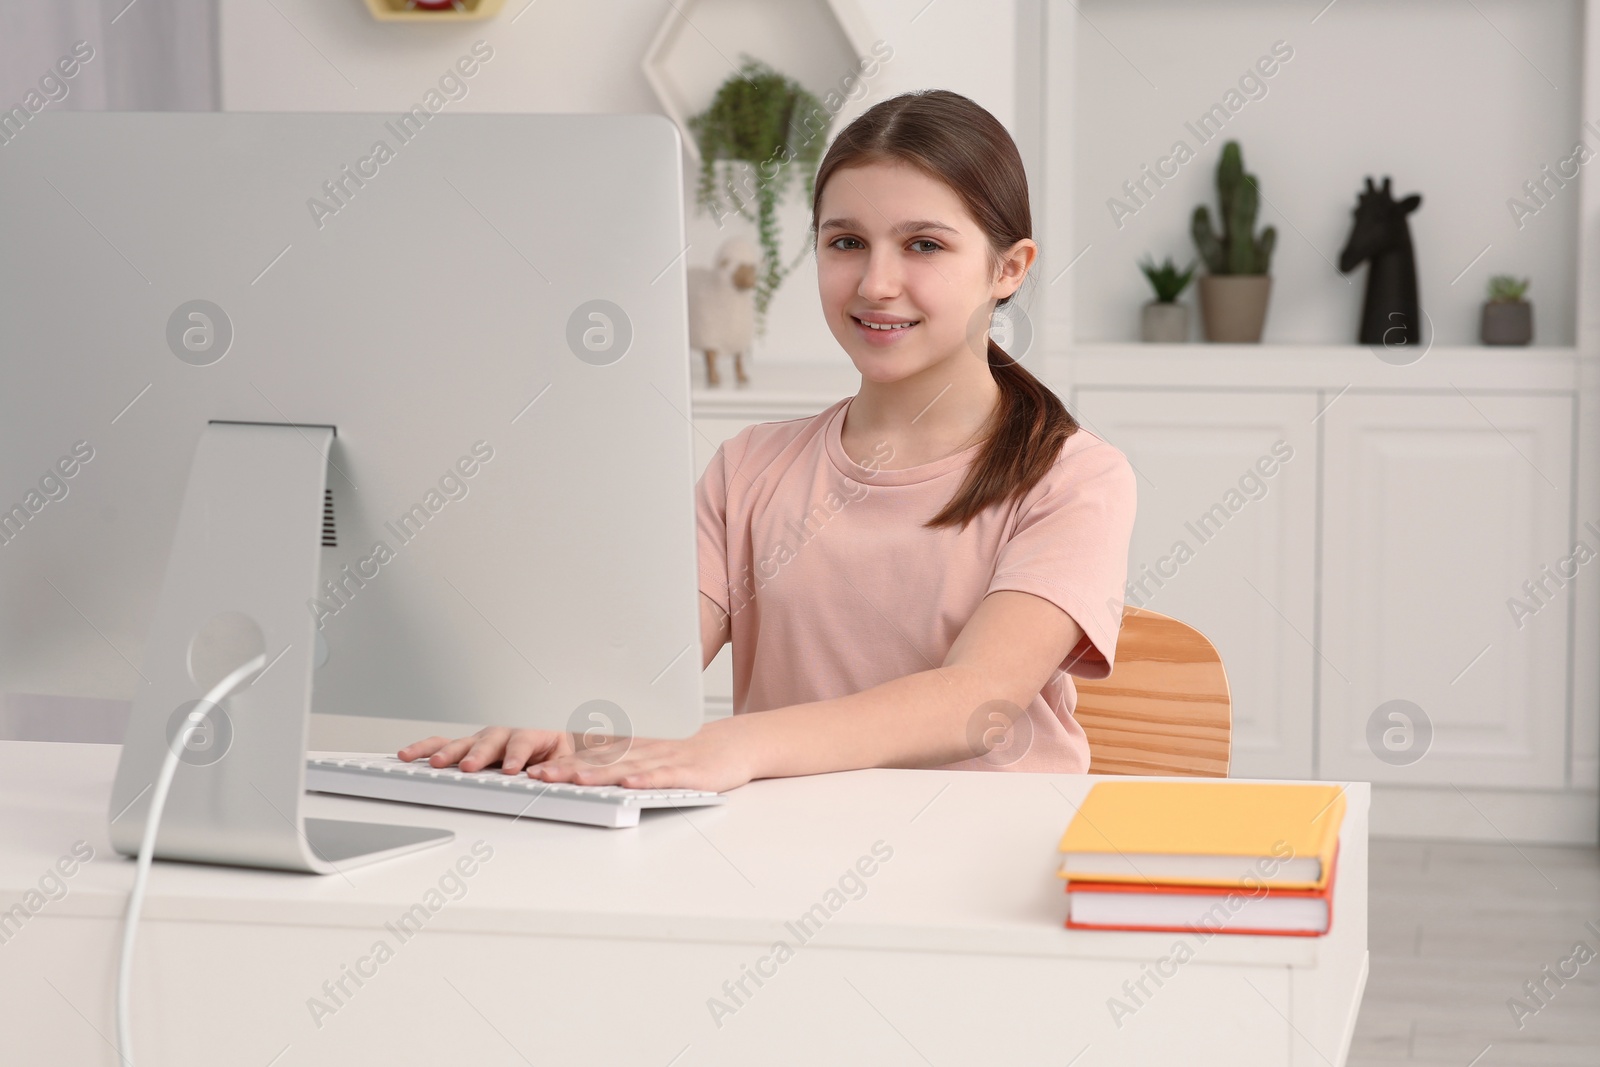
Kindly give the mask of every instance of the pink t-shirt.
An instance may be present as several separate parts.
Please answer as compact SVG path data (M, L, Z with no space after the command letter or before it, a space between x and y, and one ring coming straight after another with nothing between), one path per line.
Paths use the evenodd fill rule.
M937 668L987 592L1018 589L1053 602L1074 619L1086 635L1026 708L1027 717L1002 735L989 755L949 764L947 769L1086 773L1089 763L1088 742L1072 713L1078 696L1068 671L1091 680L1109 675L1119 631L1135 502L1135 479L1122 452L1082 427L1068 438L1050 472L1024 496L984 510L965 527L922 528L954 495L982 445L905 470L862 466L845 454L840 435L851 396L812 417L750 425L720 447L697 483L699 589L732 615L733 711L738 714L846 696L902 676ZM976 734L1002 728L1005 721L990 709L975 709ZM883 442L870 463L890 463L892 450Z

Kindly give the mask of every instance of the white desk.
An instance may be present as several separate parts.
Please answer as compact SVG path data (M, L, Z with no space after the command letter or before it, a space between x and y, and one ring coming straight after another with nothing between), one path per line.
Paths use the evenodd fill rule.
M1118 1064L1343 1065L1367 972L1367 783L1349 784L1331 934L1317 939L1066 931L1056 841L1095 778L1066 775L877 770L750 783L719 808L646 814L638 829L612 830L312 795L308 814L452 827L451 844L367 868L324 877L157 862L138 939L133 1039L141 1067L447 1063L469 1046L481 1064L692 1065L837 1065ZM111 1065L117 936L134 864L109 849L106 809L117 747L0 741L0 910L12 906L83 839L96 855L66 880L67 894L0 929L0 1064ZM425 896L480 839L491 850L454 900ZM865 894L826 896L878 841L893 854L860 880ZM419 903L426 918L407 940L388 927ZM337 1004L322 988L359 965L368 977L346 978ZM788 926L821 904L806 941ZM1181 965L1159 964L1182 940L1194 955ZM736 1002L723 987L742 978L749 995ZM711 997L735 1010L714 1020Z

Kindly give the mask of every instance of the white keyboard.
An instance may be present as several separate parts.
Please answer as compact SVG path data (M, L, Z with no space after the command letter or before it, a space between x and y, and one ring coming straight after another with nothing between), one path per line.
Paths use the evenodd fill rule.
M637 826L642 809L694 807L721 804L727 799L720 793L685 789L630 789L617 786L589 786L540 781L523 773L508 775L497 768L465 773L456 766L436 768L423 759L408 763L392 755L369 753L310 752L307 757L306 789L312 791L616 828Z

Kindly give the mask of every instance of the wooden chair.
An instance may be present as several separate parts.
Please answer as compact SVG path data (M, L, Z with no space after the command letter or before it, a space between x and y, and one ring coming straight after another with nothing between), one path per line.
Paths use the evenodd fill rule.
M1227 679L1218 651L1202 633L1180 621L1152 610L1125 607L1111 675L1101 680L1073 679L1079 699L1074 714L1089 739L1091 758L1089 773L1106 774L1227 777L1231 750L1231 699Z

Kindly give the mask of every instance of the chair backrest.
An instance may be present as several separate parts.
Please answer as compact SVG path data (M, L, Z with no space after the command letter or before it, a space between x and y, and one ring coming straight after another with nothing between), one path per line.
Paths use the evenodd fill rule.
M1079 697L1074 714L1089 739L1091 758L1089 773L1227 777L1231 750L1231 699L1226 675L1217 649L1202 633L1183 622L1157 612L1131 606L1125 607L1111 674L1102 680L1073 679Z

